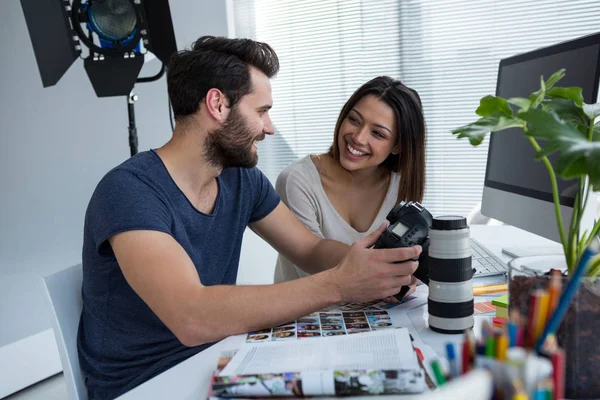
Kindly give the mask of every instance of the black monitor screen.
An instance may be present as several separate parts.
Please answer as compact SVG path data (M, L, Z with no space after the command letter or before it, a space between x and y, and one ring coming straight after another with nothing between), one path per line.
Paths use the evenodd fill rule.
M595 35L590 37L506 59L500 63L496 95L504 98L517 97L527 97L532 92L540 88L540 76L547 80L551 74L562 68L566 68L566 75L556 86L578 86L582 88L585 103L596 103L598 87L600 44L600 35ZM531 143L524 135L522 129L516 128L491 134L485 185L497 189L552 202L552 193L551 182L545 165L540 161L534 160L535 151ZM573 207L577 186L576 180L565 180L557 176L561 205ZM556 161L557 153L549 157L552 164ZM538 142L541 146L544 142Z

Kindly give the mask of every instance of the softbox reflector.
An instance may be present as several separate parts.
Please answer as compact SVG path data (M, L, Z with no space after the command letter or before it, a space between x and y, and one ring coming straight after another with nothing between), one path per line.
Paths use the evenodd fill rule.
M22 7L42 81L44 87L52 86L56 84L73 63L81 52L74 47L79 43L74 38L75 34L70 25L68 14L65 7L69 5L69 1L61 0L21 0Z

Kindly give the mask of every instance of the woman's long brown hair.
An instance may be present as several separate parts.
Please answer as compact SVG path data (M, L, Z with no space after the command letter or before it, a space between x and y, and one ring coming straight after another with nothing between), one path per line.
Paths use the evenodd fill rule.
M397 120L397 126L399 154L390 154L382 164L391 171L397 172L401 176L397 202L404 201L417 201L422 202L425 188L425 124L420 97L416 91L404 85L399 81L386 76L380 76L369 81L356 90L343 107L336 124L334 134L334 141L328 153L338 162L340 158L338 143L340 127L350 111L360 99L367 95L374 95L393 109Z

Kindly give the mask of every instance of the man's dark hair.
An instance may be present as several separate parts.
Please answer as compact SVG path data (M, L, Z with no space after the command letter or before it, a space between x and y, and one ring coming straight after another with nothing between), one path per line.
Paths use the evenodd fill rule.
M250 66L255 67L271 79L279 70L279 61L275 52L268 44L247 39L231 39L223 37L203 36L196 41L190 50L183 50L173 55L168 65L167 72L168 92L176 121L180 121L198 110L200 102L204 99L208 91L213 88L218 89L226 95L229 102L228 106L232 107L245 95L252 91L252 84L250 76Z

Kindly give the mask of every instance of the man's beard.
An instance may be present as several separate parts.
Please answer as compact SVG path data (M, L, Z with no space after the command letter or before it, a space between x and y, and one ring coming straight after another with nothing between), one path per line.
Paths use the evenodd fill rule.
M205 155L209 163L216 167L226 168L231 167L252 168L256 166L258 161L258 155L251 150L254 142L265 137L256 137L246 123L238 108L234 106L231 111L227 119L221 127L209 132L205 142Z

